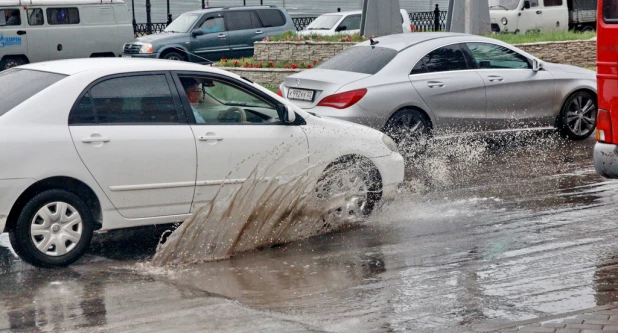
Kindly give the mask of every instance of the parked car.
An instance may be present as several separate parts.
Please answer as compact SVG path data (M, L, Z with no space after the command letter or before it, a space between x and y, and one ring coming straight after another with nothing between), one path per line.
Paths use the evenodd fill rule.
M360 32L362 11L357 11L340 12L324 14L318 17L313 21L303 30L297 33L301 35L317 35L330 36L340 34L355 34ZM404 9L400 9L403 32L411 32L413 28L408 12Z
M255 7L242 7L214 8L184 13L174 20L162 33L154 34L138 38L131 42L124 44L122 57L156 58L187 61L199 63L209 63L218 61L224 58L230 58L253 57L254 43L262 40L266 37L279 35L289 31L295 31L295 25L286 10L272 6L259 6Z
M522 129L540 129L557 128L565 135L574 140L586 139L594 130L597 108L595 72L572 66L547 63L513 46L494 39L471 35L452 33L415 33L386 36L350 47L319 66L287 77L278 92L305 110L316 114L360 123L383 131L400 143L416 140L420 133L442 135Z
M347 204L357 208L357 212L368 213L378 200L393 198L397 186L403 179L403 160L391 138L370 128L311 115L268 90L234 74L206 66L174 61L114 58L110 59L83 59L31 64L8 70L0 74L0 93L4 97L0 109L0 155L5 162L0 169L0 232L8 230L12 247L25 261L38 266L48 267L68 265L76 260L87 250L94 229L106 230L184 221L198 208L212 200L221 184L242 184L262 157L287 144L296 144L289 158L309 165L324 161L333 164L362 162L370 167L372 176L363 178L365 193ZM278 159L270 170L274 173L288 167L290 159ZM227 178L233 170L234 180L230 183Z
M596 27L596 18L597 0L502 0L489 0L490 9L491 27L493 32L526 33L532 31L540 31L573 30L585 32L588 31L594 31Z
M125 42L133 38L133 29L127 6L123 0L76 0L72 1L54 0L31 0L27 1L13 0L0 1L0 70L6 69L28 63L60 59L95 57L114 57L120 55L120 49Z

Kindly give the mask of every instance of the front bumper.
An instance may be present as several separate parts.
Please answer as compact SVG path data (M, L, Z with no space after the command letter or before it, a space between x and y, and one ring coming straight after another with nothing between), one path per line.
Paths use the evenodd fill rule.
M399 186L404 180L404 166L405 166L403 157L398 153L392 153L390 155L371 159L374 164L377 168L382 178L382 200L387 201L394 199L397 194L397 190Z
M594 162L595 168L597 173L607 178L618 179L618 145L596 142L594 149Z
M151 53L127 54L124 53L120 54L120 57L141 58L148 59L157 59L159 54L157 53Z
M5 230L7 219L12 207L19 197L29 186L36 181L33 179L8 179L4 180L0 180L0 234Z

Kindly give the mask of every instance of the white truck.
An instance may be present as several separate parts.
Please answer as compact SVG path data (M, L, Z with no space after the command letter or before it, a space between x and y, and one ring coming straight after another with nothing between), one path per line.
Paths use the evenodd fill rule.
M492 32L521 33L525 33L533 31L542 31L571 30L585 32L590 31L594 31L596 27L596 18L597 0L489 0L491 24Z

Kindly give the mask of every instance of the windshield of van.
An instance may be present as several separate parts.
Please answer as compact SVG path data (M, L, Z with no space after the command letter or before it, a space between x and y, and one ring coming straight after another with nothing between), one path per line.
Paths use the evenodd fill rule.
M0 73L0 117L12 109L25 101L39 92L66 77L66 75L31 70L17 69L10 69Z
M178 17L170 24L167 27L164 31L165 32L180 33L184 33L188 32L200 16L200 14L183 14Z
M518 8L519 6L520 0L489 0L490 11L491 10L514 10Z
M329 30L333 28L337 22L341 19L342 15L322 15L317 18L308 25L305 30Z

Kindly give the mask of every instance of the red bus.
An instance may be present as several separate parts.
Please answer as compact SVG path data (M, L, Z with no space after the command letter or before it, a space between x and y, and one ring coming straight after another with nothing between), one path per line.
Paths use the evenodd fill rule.
M594 149L594 162L597 173L608 178L618 178L618 0L599 0L597 15L597 78L598 106L596 138L597 142Z

